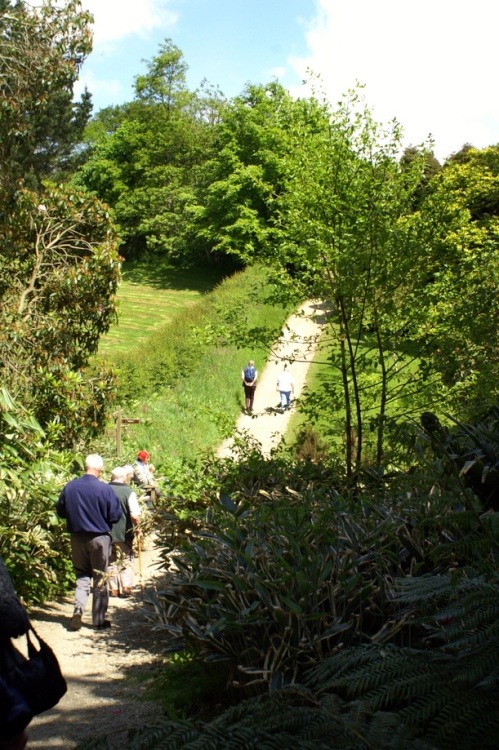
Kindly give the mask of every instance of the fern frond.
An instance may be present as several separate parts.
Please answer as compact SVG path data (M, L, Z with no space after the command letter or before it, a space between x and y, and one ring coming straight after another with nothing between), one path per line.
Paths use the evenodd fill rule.
M446 750L453 750L458 747L463 750L472 750L477 746L481 750L486 747L497 748L497 733L499 729L499 719L496 701L487 696L485 692L479 691L475 694L459 695L453 702L448 704L438 717L430 724L427 734L428 738L435 743L436 747ZM476 726L479 721L480 729Z

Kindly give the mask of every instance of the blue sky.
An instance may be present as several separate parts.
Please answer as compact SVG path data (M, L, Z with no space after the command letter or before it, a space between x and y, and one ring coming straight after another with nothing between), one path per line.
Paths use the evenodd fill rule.
M95 13L94 50L83 66L77 92L86 84L93 95L94 111L110 104L118 104L133 99L133 77L146 71L143 61L156 56L160 44L168 36L182 51L189 67L188 84L194 90L205 77L230 97L240 94L246 82L264 83L276 77L295 95L307 93L300 84L308 68L320 75L325 93L333 104L358 81L365 85L364 95L376 118L385 123L395 117L404 127L406 145L421 143L430 133L435 140L435 155L441 160L468 141L480 148L499 143L499 98L497 94L499 66L496 37L499 18L499 5L492 0L477 0L465 4L450 0L418 0L418 4L395 0L81 0L84 7Z

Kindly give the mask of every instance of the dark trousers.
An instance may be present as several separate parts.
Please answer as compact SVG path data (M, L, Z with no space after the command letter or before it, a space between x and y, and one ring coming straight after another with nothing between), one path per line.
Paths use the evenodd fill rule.
M84 532L71 534L72 558L73 565L76 575L75 610L84 611L90 592L91 582L93 582L92 617L92 622L95 627L103 624L107 610L109 597L105 574L109 565L109 560L111 552L111 538L109 534L92 534Z
M245 399L245 403L246 409L251 411L253 408L253 404L256 385L251 385L251 386L244 384Z

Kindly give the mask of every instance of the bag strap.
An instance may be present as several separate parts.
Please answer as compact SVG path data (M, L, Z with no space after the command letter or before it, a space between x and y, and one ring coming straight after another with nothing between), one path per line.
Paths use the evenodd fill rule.
M38 650L35 645L32 641L30 634L32 631L40 644L40 640L35 630L30 622L29 628L26 634L29 658L33 658L38 652Z

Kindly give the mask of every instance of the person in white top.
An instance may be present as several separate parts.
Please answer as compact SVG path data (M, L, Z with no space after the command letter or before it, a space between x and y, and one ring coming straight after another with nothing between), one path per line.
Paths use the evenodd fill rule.
M154 476L155 467L150 462L150 455L146 450L142 450L137 453L137 458L133 466L134 470L134 481L141 486L151 486L154 482Z
M283 412L286 409L290 409L292 396L294 393L294 387L291 373L286 363L283 369L277 379L277 385L276 390L278 390L280 394L281 411Z
M126 484L132 479L134 472L134 467L130 465L116 467L112 472L110 485L118 497L123 513L121 519L112 526L111 535L113 544L108 571L108 577L109 595L127 597L131 595L134 581L133 564L134 560L133 547L134 537L142 535L139 527L141 511L136 493ZM117 562L120 555L117 550L121 550L121 560Z

